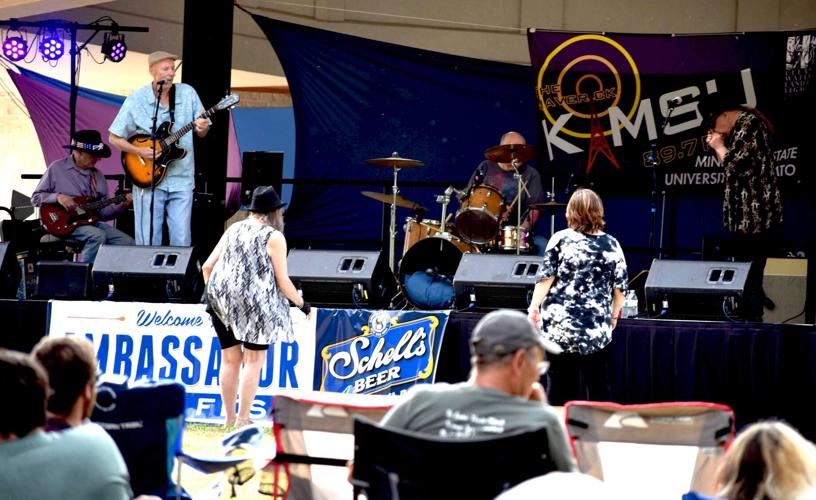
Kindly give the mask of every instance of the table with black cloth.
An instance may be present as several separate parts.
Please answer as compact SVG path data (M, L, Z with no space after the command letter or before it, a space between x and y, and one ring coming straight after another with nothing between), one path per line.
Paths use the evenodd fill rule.
M816 421L807 409L808 402L816 387L816 328L811 325L781 325L777 324L625 319L619 322L610 345L609 377L615 401L624 404L676 401L702 401L726 404L735 410L738 428L757 420L773 417L786 420L812 440L816 440ZM437 380L450 382L466 380L469 370L468 337L482 313L452 313L447 327L440 357Z

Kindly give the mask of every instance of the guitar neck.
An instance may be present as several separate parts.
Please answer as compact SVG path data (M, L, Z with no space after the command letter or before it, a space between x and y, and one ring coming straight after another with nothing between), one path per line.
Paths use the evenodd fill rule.
M163 148L167 145L175 143L177 141L188 132L193 129L195 124L195 120L193 120L167 137L163 142ZM195 119L203 118L207 118L213 114L217 111L216 107L212 107L204 112L198 117Z
M116 204L120 203L126 199L127 194L121 194L112 198L101 200L96 201L88 203L81 205L81 208L87 211L97 211L102 208L111 204Z

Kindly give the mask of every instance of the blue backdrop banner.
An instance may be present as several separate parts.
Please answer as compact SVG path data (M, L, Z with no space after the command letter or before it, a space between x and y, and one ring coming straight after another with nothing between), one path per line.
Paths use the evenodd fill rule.
M332 309L320 309L317 312L314 390L363 394L400 394L416 383L433 383L445 328L450 311L387 311Z

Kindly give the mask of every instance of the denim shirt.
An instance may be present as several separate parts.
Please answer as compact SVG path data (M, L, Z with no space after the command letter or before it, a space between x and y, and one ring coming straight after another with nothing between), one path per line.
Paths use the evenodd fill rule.
M135 134L150 134L153 113L156 103L156 99L151 83L138 89L127 97L109 129L111 133L127 139ZM195 168L193 146L194 129L179 139L178 146L188 151L186 156L171 163L165 178L158 188L169 192L193 190ZM172 132L190 123L204 111L202 103L195 90L189 84L175 83L175 100L174 123L170 130ZM157 120L157 127L170 119L169 109L160 105Z

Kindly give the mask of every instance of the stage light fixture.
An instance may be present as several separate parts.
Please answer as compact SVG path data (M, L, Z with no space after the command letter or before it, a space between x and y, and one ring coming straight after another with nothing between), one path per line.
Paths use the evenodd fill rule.
M118 33L114 31L113 33L106 33L104 36L104 41L101 50L108 60L112 62L117 63L123 60L127 52L127 47L124 35Z
M22 60L26 55L28 51L28 43L22 36L18 35L16 36L8 37L2 44L3 54L8 60L16 62Z
M64 43L55 31L48 30L41 36L39 44L39 51L44 61L57 61L64 53Z

